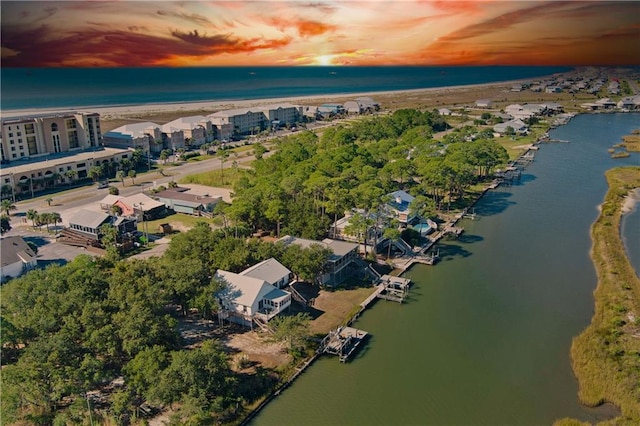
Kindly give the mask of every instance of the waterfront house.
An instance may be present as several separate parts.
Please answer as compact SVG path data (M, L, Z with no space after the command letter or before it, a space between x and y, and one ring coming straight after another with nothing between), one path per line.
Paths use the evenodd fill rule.
M493 131L501 135L506 133L508 128L511 128L515 133L520 134L527 134L528 128L524 122L518 119L514 119L516 120L512 120L494 125Z
M264 280L247 275L239 274L218 269L214 277L223 283L224 288L216 293L217 298L221 308L220 316L232 322L247 326L252 326L254 321L261 321L265 322L287 309L291 304L291 294L268 283Z
M307 239L294 237L288 235L277 240L286 245L295 244L307 249L313 245L319 245L332 251L332 253L322 273L316 279L317 283L321 285L334 286L339 284L348 278L354 275L360 268L357 263L359 259L358 252L359 244L331 239L327 238L321 241Z
M387 210L391 218L394 218L400 222L401 226L405 226L414 220L417 216L410 211L410 204L416 198L402 190L399 190L386 195L389 199L387 205Z
M21 236L11 236L0 239L1 266L0 267L0 283L8 279L18 277L27 271L37 267L37 255L25 241Z
M283 288L289 285L293 277L292 272L274 258L270 258L246 269L239 274L242 275L264 280L267 283L277 288Z
M616 107L617 106L616 102L615 102L608 98L603 98L596 101L594 102L600 106L599 109L612 109Z
M153 220L164 216L166 209L164 203L157 201L142 193L138 193L125 197L121 197L113 204L119 206L122 211L122 216L137 216L138 221L145 220Z

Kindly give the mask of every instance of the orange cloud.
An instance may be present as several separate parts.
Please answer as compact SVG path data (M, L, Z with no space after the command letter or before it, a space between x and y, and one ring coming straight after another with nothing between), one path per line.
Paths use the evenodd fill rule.
M295 28L298 34L302 37L318 36L328 32L336 31L337 27L333 25L317 21L302 19L287 19L276 17L267 20L267 23L274 26L284 32L289 28Z

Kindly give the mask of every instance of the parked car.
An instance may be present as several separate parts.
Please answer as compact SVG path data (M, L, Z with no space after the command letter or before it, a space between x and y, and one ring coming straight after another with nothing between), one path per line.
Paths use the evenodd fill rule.
M101 181L103 182L99 182L97 188L100 189L104 189L109 187L109 182L107 181Z

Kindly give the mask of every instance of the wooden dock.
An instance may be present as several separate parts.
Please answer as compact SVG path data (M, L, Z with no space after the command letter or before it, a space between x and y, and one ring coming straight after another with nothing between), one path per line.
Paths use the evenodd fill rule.
M344 326L330 332L322 341L321 346L322 353L325 353L339 356L340 362L346 362L368 335L366 331L347 326Z

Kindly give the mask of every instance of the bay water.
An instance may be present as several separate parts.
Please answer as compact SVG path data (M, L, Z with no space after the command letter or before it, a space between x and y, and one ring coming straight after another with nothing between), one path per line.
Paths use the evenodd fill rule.
M422 66L316 67L284 67L220 67L150 68L3 68L0 74L0 103L2 110L42 108L69 108L159 103L241 100L389 91L477 84L526 79L534 80L557 73L569 71L571 67L528 66L426 67Z
M608 187L603 172L613 167L640 163L638 153L626 159L612 159L606 150L640 125L640 114L593 114L576 116L569 124L551 131L551 137L570 142L541 145L534 162L524 171L520 183L488 192L476 206L477 219L461 221L465 231L459 240L440 244L441 261L435 266L415 266L405 274L414 281L408 304L379 301L353 325L370 333L370 339L354 359L343 365L335 357L322 357L253 419L251 425L548 425L557 419L568 416L591 422L616 415L614 407L586 408L577 399L578 386L570 364L570 341L591 322L596 275L589 254L591 243L589 232Z

